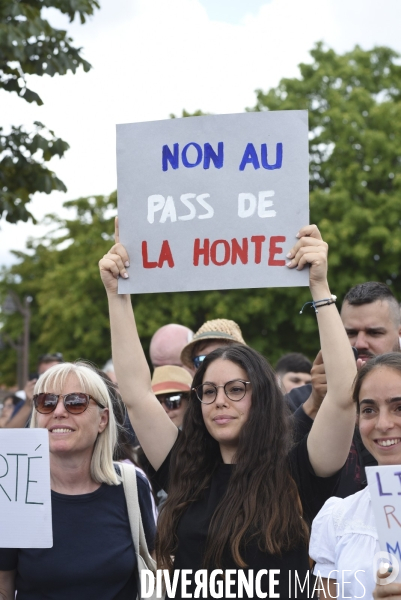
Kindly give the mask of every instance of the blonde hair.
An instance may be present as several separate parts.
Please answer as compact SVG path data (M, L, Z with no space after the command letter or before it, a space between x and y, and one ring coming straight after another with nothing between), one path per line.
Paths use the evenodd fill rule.
M95 442L91 461L90 472L92 479L99 483L105 483L109 485L119 485L121 482L113 466L113 455L117 442L117 427L112 404L105 381L88 365L81 362L65 363L55 365L46 371L38 380L34 389L34 394L45 392L56 392L62 390L68 378L72 375L76 377L83 391L94 397L104 408L108 408L109 412L108 423L103 432L99 433ZM37 412L34 407L30 423L31 428L37 428Z

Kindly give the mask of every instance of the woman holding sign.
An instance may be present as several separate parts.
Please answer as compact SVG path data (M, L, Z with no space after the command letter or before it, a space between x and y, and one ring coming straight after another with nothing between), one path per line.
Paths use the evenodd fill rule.
M331 494L336 482L336 474L347 459L354 427L354 409L351 399L351 387L356 369L353 354L327 284L327 247L315 225L302 228L290 254L289 268L310 267L310 288L318 309L317 316L328 381L328 394L317 416L308 439L292 448L288 415L272 369L261 355L247 346L237 345L217 349L207 356L194 378L189 405L180 434L152 393L149 369L138 337L129 296L117 293L117 277L128 277L129 258L123 246L117 242L99 263L101 276L108 295L114 363L121 393L128 408L130 418L144 451L168 493L168 498L159 520L156 549L159 568L179 572L167 596L177 598L184 597L185 589L192 594L214 593L223 584L220 573L227 572L226 589L220 597L241 597L279 597L307 598L312 595L313 582L303 584L309 575L308 550L309 525L322 504Z
M52 367L39 378L35 386L33 399L34 407L31 426L48 429L49 434L51 495L53 534L53 548L1 548L1 531L0 536L0 600L7 600L41 600L132 600L137 595L136 560L123 485L113 463L113 455L118 439L117 426L109 393L105 380L87 365L80 363L64 363ZM144 478L137 474L138 498L148 545L152 549L155 530L149 488ZM1 510L8 510L3 502Z
M322 577L328 579L327 586L332 595L340 593L340 597L371 598L375 585L374 572L382 561L377 555L381 550L368 486L363 490L344 499L332 498L325 504L313 523L310 554L316 562L315 573L318 569ZM368 361L358 373L353 392L353 398L356 404L358 416L358 424L362 440L365 446L376 459L379 465L401 465L401 352L380 355ZM377 588L373 596L380 598L393 597L401 598L401 584L393 582L397 574L395 568L387 573L381 573L381 583ZM381 489L379 494L389 496L388 503L391 506L391 494L386 490L383 494ZM401 571L401 562L398 554L394 559Z

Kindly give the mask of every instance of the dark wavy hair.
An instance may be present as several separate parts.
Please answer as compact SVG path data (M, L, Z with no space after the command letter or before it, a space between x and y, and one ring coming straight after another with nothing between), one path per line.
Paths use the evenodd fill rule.
M304 542L307 546L309 531L302 517L302 508L296 485L291 475L288 455L292 442L291 427L286 405L272 369L262 355L247 346L236 344L217 349L207 356L195 376L193 383L194 389L202 383L206 371L210 364L219 359L230 361L244 369L251 384L252 394L250 413L240 432L238 447L234 460L235 466L225 495L216 509L210 523L203 566L210 568L221 566L224 549L228 546L237 565L241 568L247 566L241 555L241 548L256 536L260 550L277 555ZM210 484L212 476L222 461L218 442L207 431L202 415L201 404L192 390L189 406L184 417L183 427L172 456L168 497L159 518L156 550L158 566L172 570L178 542L177 531L178 522L191 503L200 499L204 491Z
M130 437L126 427L127 419L127 410L117 386L104 371L94 367L95 372L103 379L108 391L117 427L117 442L114 449L113 456L113 461L118 461L129 460L138 467L136 453L130 439Z
M387 367L399 372L401 377L401 352L391 352L385 354L379 355L367 361L363 367L358 372L355 379L353 391L353 400L356 402L358 414L359 412L359 400L360 392L363 382L368 375L371 372L379 367Z

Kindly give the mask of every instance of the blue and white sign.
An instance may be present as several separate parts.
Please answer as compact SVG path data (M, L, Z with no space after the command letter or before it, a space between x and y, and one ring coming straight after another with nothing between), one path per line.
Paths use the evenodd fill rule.
M300 228L309 223L308 181L308 126L307 111L279 111L185 118L163 121L117 125L118 209L121 241L127 248L131 261L130 278L119 282L119 292L124 293L138 293L308 285L308 271L291 271L285 267L287 253L296 241L295 236Z

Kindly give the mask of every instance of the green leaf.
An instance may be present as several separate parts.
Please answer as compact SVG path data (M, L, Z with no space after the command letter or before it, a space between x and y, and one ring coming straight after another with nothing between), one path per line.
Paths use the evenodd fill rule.
M66 187L45 164L55 155L62 157L68 148L68 144L63 140L54 136L51 132L47 131L41 123L36 122L36 131L28 133L21 127L13 127L11 133L6 135L0 127L0 217L4 216L9 223L16 223L20 220L25 221L33 218L26 206L30 201L33 194L37 192L43 192L50 194L53 190L66 191Z
M81 66L86 73L92 66L80 56L82 49L75 46L66 31L52 27L48 21L41 16L43 8L53 8L69 16L71 22L77 14L82 24L99 6L97 0L6 0L0 3L0 88L8 92L14 92L29 103L36 103L39 107L43 102L38 93L26 86L27 75L63 75L69 72L75 73ZM26 207L31 200L33 194L38 191L49 193L54 189L66 191L66 187L44 164L57 154L61 158L68 148L68 143L55 137L52 131L48 132L52 139L42 136L28 134L18 127L14 127L11 134L2 136L0 142L0 216L12 223L34 219ZM36 123L37 132L44 129L43 125ZM37 158L35 153L41 150L41 158Z

